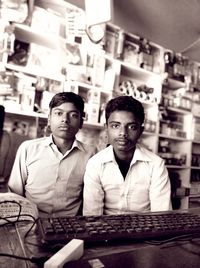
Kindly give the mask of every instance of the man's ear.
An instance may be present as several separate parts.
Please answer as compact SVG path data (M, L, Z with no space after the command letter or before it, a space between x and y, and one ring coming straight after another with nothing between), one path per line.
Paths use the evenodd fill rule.
M104 128L107 132L108 128L108 124L106 123L104 123Z
M107 135L108 138L108 124L106 123L104 123L104 129Z
M80 125L79 129L81 129L83 125L84 121L84 118L82 116L80 120Z
M141 126L140 134L141 136L144 130L144 125Z
M50 112L48 115L47 122L48 127L50 124Z

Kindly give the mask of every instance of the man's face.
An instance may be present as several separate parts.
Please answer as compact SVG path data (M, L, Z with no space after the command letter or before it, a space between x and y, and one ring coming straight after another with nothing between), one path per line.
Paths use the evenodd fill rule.
M113 146L114 150L117 155L121 152L128 152L126 153L133 151L138 140L143 130L143 128L141 125L140 121L135 117L133 113L126 111L116 111L112 113L108 119L107 126L107 130L109 142Z
M74 138L76 134L82 126L82 120L81 115L79 111L74 105L73 103L67 102L68 103L64 103L59 106L53 108L50 113L48 120L52 133L54 137L61 138L66 140L70 139L74 139Z

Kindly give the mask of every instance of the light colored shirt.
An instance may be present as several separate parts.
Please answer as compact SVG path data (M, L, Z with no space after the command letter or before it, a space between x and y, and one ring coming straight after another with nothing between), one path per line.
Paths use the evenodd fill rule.
M168 176L168 172L164 164L164 160L155 154L141 146L137 145L127 174L125 178L122 175L115 159L112 146L107 147L95 155L88 161L84 178L84 191L83 214L88 215L117 214L150 211L163 211L171 209L171 194L170 181Z
M61 211L65 211L67 215L76 215L78 212L82 204L83 182L83 178L87 161L94 153L94 148L86 148L84 144L77 140L74 141L72 148L63 155L57 148L57 146L53 143L52 136L32 140L28 140L22 143L18 149L13 167L8 184L10 191L26 197L38 206L39 211L41 211L52 214Z

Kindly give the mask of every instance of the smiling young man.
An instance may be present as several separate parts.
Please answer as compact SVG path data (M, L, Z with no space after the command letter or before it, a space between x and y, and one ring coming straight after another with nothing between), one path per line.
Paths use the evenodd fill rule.
M26 197L37 205L40 213L56 214L75 215L81 213L83 186L83 177L86 164L89 158L95 153L95 149L85 145L76 139L76 135L83 123L84 107L83 99L77 94L70 92L63 92L55 95L52 99L49 105L50 110L48 118L48 124L52 133L49 137L44 137L23 142L18 150L8 184L10 191Z
M144 108L140 102L130 96L120 96L113 99L108 102L105 110L107 134L110 145L95 155L88 161L84 178L84 192L83 215L96 215L109 214L130 213L138 211L142 212L147 211L162 211L171 209L171 188L167 170L164 164L164 160L137 143L143 131L144 117Z

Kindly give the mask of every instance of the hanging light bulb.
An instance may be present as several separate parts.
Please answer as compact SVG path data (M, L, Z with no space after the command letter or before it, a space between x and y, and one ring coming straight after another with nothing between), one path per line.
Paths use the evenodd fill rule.
M95 0L97 1L91 0L85 0L85 4L86 24L86 32L90 40L95 43L99 43L103 38L105 33L105 23L111 20L111 0Z

